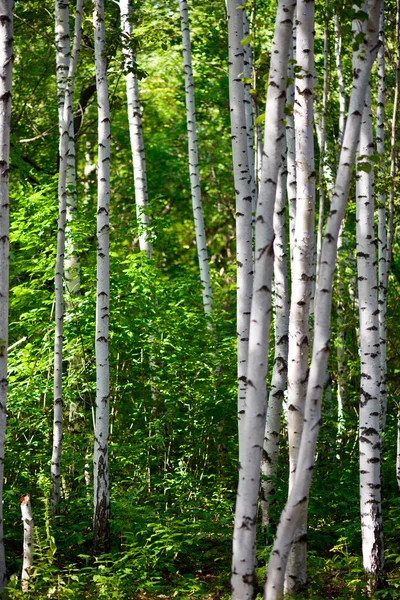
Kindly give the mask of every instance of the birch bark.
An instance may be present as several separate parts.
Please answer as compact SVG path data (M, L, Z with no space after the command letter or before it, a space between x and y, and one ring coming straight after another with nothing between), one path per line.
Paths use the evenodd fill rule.
M24 593L29 592L29 586L30 572L33 566L34 535L34 524L30 499L30 495L28 494L22 498L20 503L21 509L21 516L23 524L24 533L23 534L23 561L21 579L22 584L21 586Z
M247 152L249 169L253 184L252 187L252 202L253 230L254 226L256 207L257 190L255 168L254 137L254 122L253 105L251 92L252 84L252 49L249 42L250 32L249 21L246 8L242 7L243 27L243 39L248 41L243 45L244 55L243 65L244 69L243 73L244 79L244 97L247 141Z
M67 76L63 82L64 101L62 103L62 118L60 124L59 160L60 159L58 186L58 212L57 249L55 271L55 329L54 352L54 399L53 422L53 446L51 464L51 506L52 516L56 515L60 500L60 485L63 430L62 425L63 412L62 373L63 340L64 324L64 297L63 290L64 258L66 243L66 223L68 188L68 173L70 169L69 155L71 147L70 129L73 124L72 97L81 33L82 10L83 0L78 0L75 25L75 35L71 61L68 57L69 66ZM62 24L62 16L66 16L64 8L59 15L59 7L56 3L56 22L60 28ZM64 23L62 29L66 32L67 27Z
M245 404L248 358L248 346L253 276L252 231L252 202L254 182L252 181L248 159L246 119L244 105L244 86L242 80L244 69L244 51L241 42L243 38L243 19L240 8L240 0L227 0L228 16L229 70L229 88L233 168L234 174L234 184L236 199L236 250L237 272L237 328L238 350L238 407L239 449L245 417Z
M9 300L9 162L10 140L11 102L13 51L13 10L14 2L10 0L0 0L0 592L4 588L6 581L6 570L3 531L3 492L4 470L4 451L6 427L6 409L8 385L7 360L8 356L8 322Z
M387 327L386 323L388 274L387 269L388 264L387 255L387 226L386 203L386 192L380 187L378 198L378 292L378 302L379 312L378 316L380 345L380 364L381 368L380 381L380 434L384 431L386 421L387 403ZM378 92L376 118L376 149L380 159L380 173L384 178L384 168L385 150L384 137L385 115L385 99L386 87L385 83L386 75L385 71L384 34L384 4L382 0L380 23L380 39L381 45L378 52Z
M357 205L356 218L357 264L360 330L360 354L361 372L359 418L360 486L360 503L363 563L369 582L370 591L374 590L377 581L383 574L383 541L381 495L381 447L380 424L381 415L380 392L380 383L381 377L379 315L377 290L376 253L374 223L373 162L368 158L372 155L373 147L372 120L369 88L367 90L360 134L356 189Z
M79 294L80 290L80 272L79 249L73 229L77 214L77 192L76 167L75 134L74 129L73 106L74 81L80 49L81 38L82 34L82 19L83 7L85 0L77 0L75 17L73 41L71 51L71 56L68 73L68 96L71 107L68 112L68 145L67 162L66 185L66 225L65 229L66 243L64 269L65 286L69 295Z
M121 22L125 73L128 115L131 149L132 153L137 221L139 225L139 249L146 254L148 258L152 258L153 250L149 233L150 219L147 213L148 203L147 177L140 102L137 76L135 68L136 60L134 51L130 42L132 35L132 5L131 0L120 0Z
M268 352L273 262L273 214L279 169L282 163L282 142L284 138L283 121L286 92L289 44L292 30L295 1L279 0L272 50L266 106L266 114L262 168L256 220L255 269L251 315L248 366L245 404L243 408L244 424L240 440L239 461L239 477L233 540L232 581L232 600L245 600L253 597L255 580L255 545L257 502L259 489L261 456L265 426L266 392L266 379L268 367Z
M97 286L95 347L96 359L96 409L94 455L94 516L93 523L95 551L107 549L109 542L110 497L109 490L108 462L109 410L110 383L109 385L109 350L108 346L109 328L109 298L110 294L109 277L109 219L110 197L110 116L107 74L106 47L104 17L104 0L94 0L94 11L93 15L95 48L96 82L98 109L98 194L97 217Z
M188 137L189 165L193 213L198 257L202 290L203 303L206 316L210 317L212 310L212 295L206 239L201 193L196 126L195 99L194 94L194 83L192 67L190 33L188 12L188 8L186 0L179 0L182 40L184 72L185 76L185 91L187 126Z
M62 439L63 435L62 424L63 413L62 406L62 369L63 347L64 312L63 278L64 270L66 203L66 176L69 132L68 125L64 120L64 113L70 56L69 15L68 4L62 0L55 0L56 67L57 83L57 98L59 115L59 132L60 136L59 149L60 167L58 185L58 208L57 245L54 283L55 287L55 326L54 349L54 385L53 430L53 443L51 463L51 507L52 517L57 514L60 498Z
M298 462L298 456L303 426L305 401L308 375L309 333L309 314L313 283L315 238L314 231L315 197L314 141L313 132L314 51L314 2L301 0L297 3L297 19L296 24L297 38L296 47L297 53L296 60L298 68L295 83L295 109L294 113L296 142L296 178L297 188L295 234L292 268L292 286L289 325L288 378L288 433L290 470L289 493L292 489ZM307 504L303 505L303 513L294 538L288 562L285 583L285 589L288 594L298 593L306 582L306 532Z
M353 82L349 110L330 211L327 220L321 254L321 265L317 284L313 354L308 382L303 431L295 478L290 496L282 513L276 537L269 560L264 595L265 600L277 600L282 597L285 570L290 549L298 521L302 513L302 507L307 503L314 464L314 453L321 417L321 400L329 353L332 288L337 250L337 244L340 226L346 208L353 165L359 137L364 100L372 66L378 50L378 36L380 5L380 0L372 0L368 9L367 33L361 42L357 53L360 57L360 65L353 74Z
M297 190L296 181L296 151L295 136L294 113L295 92L294 83L294 61L296 57L296 28L294 24L289 53L289 65L288 70L289 84L287 90L287 104L289 108L286 118L286 133L287 155L287 169L288 173L287 180L287 189L289 212L290 258L292 263L295 235L296 205Z
M338 293L338 300L336 308L337 318L337 339L336 343L337 351L337 394L338 416L337 451L339 451L342 441L342 434L345 427L345 407L347 407L347 395L346 374L347 370L345 358L345 338L344 321L345 307L344 303L345 289L341 263L339 260L337 277ZM342 145L344 132L346 121L346 94L341 53L342 43L342 29L338 14L334 14L335 50L336 68L339 90L339 130L338 141L339 149ZM345 219L340 228L338 243L338 257L345 248L344 230L345 226Z
M262 521L264 526L269 526L269 512L275 493L280 441L280 426L283 400L287 385L288 337L289 310L288 295L289 291L286 246L286 195L287 175L286 166L283 165L279 174L274 213L274 287L275 309L275 343L274 362L270 389L267 410L261 468L262 479L261 484L261 499Z

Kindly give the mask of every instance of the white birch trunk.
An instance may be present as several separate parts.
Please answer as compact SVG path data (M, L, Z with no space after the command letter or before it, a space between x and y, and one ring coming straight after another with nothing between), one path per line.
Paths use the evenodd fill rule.
M335 53L336 67L339 90L339 128L338 145L340 149L342 145L346 119L346 93L344 80L342 60L341 56L342 40L342 32L341 25L338 14L334 14L335 47Z
M325 203L325 178L326 172L325 168L326 152L326 126L327 108L329 85L328 75L329 71L328 67L329 51L329 27L328 12L329 0L325 0L325 18L324 41L324 72L323 87L322 112L320 122L320 127L317 127L320 154L319 167L319 206L317 231L316 258L316 277L318 277L319 266L322 244L322 237L324 221Z
M342 441L342 433L345 428L345 414L344 409L347 403L346 365L345 356L345 335L343 321L343 317L345 309L343 300L345 293L344 280L340 263L339 261L337 278L338 292L338 300L336 308L337 318L337 339L336 343L337 349L337 403L338 409L337 452L339 452ZM343 141L344 130L346 122L346 95L341 54L342 42L342 30L338 14L334 14L334 19L336 68L339 88L339 127L338 144L340 149ZM344 235L345 219L340 228L338 243L338 252L339 258L344 244Z
M295 92L294 83L294 67L293 60L296 59L296 28L294 24L292 35L289 56L289 63L288 74L290 83L287 89L287 105L290 107L286 116L286 133L287 155L287 169L288 173L287 180L287 189L289 212L289 229L290 251L291 267L292 263L295 235L296 205L297 192L296 179L296 147L295 138L294 111Z
M148 203L148 197L146 167L140 102L139 97L138 80L135 68L136 59L134 51L130 44L132 33L132 5L131 0L120 0L121 22L124 62L125 69L128 116L131 148L133 164L136 211L136 216L139 227L139 246L141 251L145 253L148 258L152 258L153 248L149 233L150 219L147 213Z
M393 108L391 134L390 182L391 181L389 200L389 211L387 237L387 277L389 277L390 267L392 257L392 253L394 229L394 208L395 186L395 177L397 170L397 151L396 147L397 129L398 107L399 99L400 77L400 0L397 0L396 5L396 56L396 68L395 91L393 103ZM388 286L388 280L385 285Z
M381 373L380 382L380 434L384 431L386 422L387 402L387 327L386 323L387 303L387 293L388 277L387 268L388 264L387 255L387 226L386 203L386 192L382 189L378 196L378 283L378 293L380 352ZM384 36L384 6L382 0L382 4L380 22L380 37L381 45L378 52L378 91L376 121L376 149L380 159L381 176L385 178L384 169L385 148L384 141L385 109L385 97L386 89L385 80L386 76L385 71Z
M80 44L80 36L82 13L82 0L79 0L77 6L77 23L78 33L74 45L75 52L72 53L72 58L69 62L69 69L63 85L64 100L62 104L62 117L60 125L59 161L60 159L58 187L58 213L57 246L55 273L55 328L54 351L54 398L53 421L53 445L51 463L51 509L53 517L57 512L60 500L61 464L63 430L62 426L63 412L62 375L63 337L64 323L64 301L63 286L65 243L66 228L68 159L70 147L70 127L73 120L72 103L73 85L77 62L77 53L76 49ZM58 14L59 7L56 2L56 22L60 29L66 31L67 25L62 26L62 16L68 17L64 9Z
M244 98L247 141L247 150L249 170L252 178L252 203L253 225L253 234L254 232L255 214L256 210L257 188L256 182L255 167L254 138L254 124L253 104L251 92L252 84L252 49L250 43L243 44L244 56L244 69L243 73L244 81ZM243 19L243 39L247 39L250 35L249 21L246 8L244 6L241 11Z
M194 94L194 82L192 68L190 34L188 13L188 9L186 0L179 0L182 40L184 73L185 77L185 91L187 126L188 137L189 165L193 213L198 257L202 290L203 303L206 316L210 317L212 310L212 295L206 239L206 234L204 222L201 193L196 126L195 99Z
M33 566L34 533L34 524L30 499L30 495L26 494L20 501L21 511L21 516L23 524L24 533L23 534L23 561L21 577L21 583L22 591L26 594L29 590L29 586L30 572Z
M61 136L61 124L63 119L63 115L65 96L65 89L68 77L70 58L70 38L68 1L64 0L55 0L55 31L56 53L56 70L57 92L58 115L60 136Z
M367 33L358 51L364 60L360 60L360 65L353 75L353 83L348 116L332 200L330 212L328 216L322 248L320 269L316 295L313 353L308 383L303 431L295 478L290 496L282 513L276 537L269 561L264 596L265 600L277 600L283 596L284 575L290 549L298 521L302 513L302 507L307 504L314 462L315 447L321 420L321 400L326 374L329 353L332 289L337 251L337 244L340 226L346 209L353 165L358 142L365 95L372 66L378 50L378 33L380 4L380 0L373 0L369 7Z
M97 217L97 286L95 346L96 360L96 409L94 455L94 517L93 522L95 550L106 550L109 543L110 498L108 470L109 403L110 394L109 379L109 310L110 288L109 255L109 221L110 199L110 122L104 18L104 0L94 0L94 11L93 15L95 48L96 78L98 113L98 194Z
M313 130L314 50L314 1L300 0L297 4L297 18L296 22L297 40L297 65L301 68L296 75L295 86L295 108L294 112L296 143L296 173L297 191L294 247L292 267L292 283L289 326L288 375L288 435L290 472L289 481L289 494L292 488L297 467L304 417L304 409L307 386L309 345L309 316L313 284L315 235L314 231L315 197L314 141ZM285 581L285 589L288 594L298 593L306 583L306 537L307 503L303 507L303 513L294 538L288 562Z
M280 172L276 195L274 217L274 287L275 309L275 342L274 363L268 402L261 467L262 480L261 485L261 500L262 524L268 527L270 507L273 501L276 490L276 481L280 441L280 426L283 400L287 385L288 338L289 306L288 300L289 294L286 246L286 194L287 176L286 165L282 165Z
M232 153L236 202L236 251L237 273L237 328L238 350L238 406L239 452L240 456L240 442L244 425L249 333L253 275L252 230L252 202L254 182L252 180L248 160L246 118L244 104L244 86L242 80L244 69L244 51L241 41L243 37L243 17L239 8L241 4L239 0L227 0L228 16L229 70L229 89L231 124Z
M9 162L10 140L11 102L13 51L13 0L0 0L0 593L6 584L6 574L5 553L3 537L3 492L4 470L4 451L6 428L6 409L8 385L7 359L8 355L8 322L9 300Z
M76 219L77 213L77 192L75 138L73 112L72 104L74 89L74 79L76 71L80 47L82 31L82 16L84 0L77 0L76 5L76 9L73 40L68 75L69 101L71 105L68 114L68 145L67 162L66 185L66 225L65 229L66 241L64 268L65 287L69 295L79 294L80 290L80 272L79 249L75 237L73 229L73 224Z
M55 269L55 326L54 349L54 385L53 392L54 396L53 419L53 443L51 463L51 510L53 517L57 512L60 501L62 441L63 434L62 427L63 412L62 407L62 361L63 345L64 311L63 277L64 273L65 237L66 211L66 182L68 143L69 139L68 122L65 122L65 106L70 54L69 18L68 3L62 0L55 0L56 67L57 81L57 97L59 116L59 131L60 135L59 148L59 156L60 164L58 186L58 208L57 245Z
M253 597L255 580L254 570L255 566L256 516L259 487L261 458L265 425L266 395L266 379L268 368L268 349L271 306L271 295L273 264L273 214L279 169L282 163L282 141L284 137L283 120L285 104L289 46L292 30L295 1L281 0L278 6L272 52L266 106L266 113L262 170L256 220L255 271L251 312L250 334L247 379L245 403L243 407L244 426L240 440L239 459L239 477L233 541L232 580L232 600L246 600Z
M360 502L363 562L368 579L371 592L375 587L374 579L383 576L383 541L381 495L381 449L380 420L381 416L380 387L381 374L378 296L377 292L376 251L374 228L374 207L373 162L367 158L373 154L372 120L369 87L366 96L360 135L356 190L357 207L356 214L357 262L360 332L360 352L361 372L359 418L360 486Z

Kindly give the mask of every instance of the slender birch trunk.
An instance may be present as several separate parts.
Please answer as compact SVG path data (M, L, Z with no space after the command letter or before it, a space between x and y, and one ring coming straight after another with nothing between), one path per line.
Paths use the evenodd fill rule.
M324 40L324 72L323 87L322 110L320 122L320 127L316 128L319 132L318 139L320 152L319 169L319 206L317 231L316 258L316 277L318 277L320 259L322 244L322 238L324 221L325 203L325 180L326 172L325 168L326 144L326 130L327 108L329 85L328 70L329 48L329 23L328 14L329 0L325 0L325 17Z
M66 213L66 177L69 134L68 127L69 123L64 121L66 93L70 60L70 44L68 3L61 0L55 0L56 69L57 81L57 98L59 115L59 132L60 136L59 149L60 168L58 186L58 211L57 244L55 271L55 326L54 349L54 391L53 426L53 443L51 463L51 507L52 517L56 515L60 501L62 439L63 435L62 424L63 415L62 380L63 338L64 322L64 298L63 287Z
M287 104L289 109L286 118L286 133L287 155L287 169L288 173L287 180L287 189L289 212L289 227L290 255L291 267L292 263L295 235L296 205L297 192L296 179L296 151L295 136L294 113L295 92L294 81L294 66L293 62L296 58L296 28L294 24L289 53L289 66L288 70L289 84L287 90Z
M74 89L74 81L80 49L81 38L82 34L82 19L83 7L85 0L77 0L75 17L74 32L68 75L68 88L69 100L71 105L68 115L68 145L67 162L66 185L66 223L65 230L66 242L64 268L65 287L69 295L79 294L80 290L80 272L79 249L73 229L73 225L77 215L77 192L75 139L73 109L72 105Z
M257 502L259 489L261 457L265 425L266 395L266 379L268 368L268 349L271 306L271 295L273 264L273 214L279 169L282 163L282 142L284 138L283 121L286 91L288 55L295 5L294 1L280 0L278 5L274 37L272 47L270 71L266 104L266 113L262 170L256 220L255 272L251 313L248 367L245 403L243 407L244 424L240 440L239 459L239 477L233 540L232 581L232 600L245 600L253 597L255 580L255 550Z
M30 572L33 566L34 535L34 524L30 499L30 495L26 494L20 501L21 511L21 516L23 524L24 533L23 534L23 561L21 577L21 583L22 591L26 594L29 590L29 586Z
M344 80L343 68L341 55L342 41L342 27L337 12L334 16L335 46L335 53L336 67L339 90L339 128L338 145L340 149L342 145L346 121L346 92Z
M394 95L391 134L391 139L390 178L391 182L389 200L389 213L388 220L387 243L387 277L389 277L390 267L391 263L394 231L394 207L395 185L395 177L397 170L397 151L396 147L397 131L398 106L399 100L400 78L400 0L396 1L396 32L395 36L396 42L396 72L395 93ZM389 285L387 280L386 287Z
M380 5L380 0L372 0L368 10L368 20L367 33L361 42L357 53L360 57L359 64L353 74L353 82L348 116L332 200L330 213L327 220L321 254L321 265L317 284L313 354L308 382L303 431L295 478L290 495L281 516L276 537L269 560L264 596L265 600L277 600L282 597L285 570L290 549L298 521L302 514L302 507L307 504L314 462L315 447L321 420L321 400L326 373L329 353L332 289L337 251L337 244L340 226L346 209L353 166L358 142L365 96L372 66L378 52L378 36Z
M9 162L10 140L11 102L13 51L13 0L0 0L0 593L6 584L6 570L3 527L3 492L4 470L4 451L6 427L6 411L8 384L7 360L8 356L8 322L9 300Z
M69 65L67 76L62 82L64 97L62 104L62 115L60 127L59 157L60 161L58 187L58 212L57 249L55 271L55 329L54 352L54 400L53 423L53 446L51 464L51 509L53 517L57 514L60 498L61 463L63 430L62 426L63 412L62 377L63 338L64 326L64 302L63 285L66 224L67 203L68 191L69 152L71 147L70 128L73 121L72 100L74 81L81 35L82 7L84 1L78 0L75 25L76 29L71 61L68 56ZM59 13L59 7L56 2L56 22L61 31L67 31L68 26L62 23L62 17L68 17L64 9Z
M387 324L386 326L388 276L387 271L388 262L387 257L387 226L386 203L386 192L381 188L378 197L378 283L378 291L380 352L381 373L380 378L380 434L384 431L386 421L387 403ZM380 159L380 173L384 178L384 159L385 152L384 137L385 115L385 99L386 87L385 83L386 75L385 71L384 34L384 5L382 0L380 23L380 39L381 45L378 52L378 91L376 121L376 149Z
M243 44L244 56L244 69L243 73L244 81L244 96L247 142L247 152L249 169L252 179L253 184L252 189L252 203L253 225L253 234L254 229L256 206L257 192L255 168L254 137L254 122L253 105L251 92L252 84L252 50L250 42ZM249 39L250 33L249 22L246 8L244 6L241 11L243 19L243 40Z
M374 230L374 205L373 162L369 159L373 151L372 119L369 88L367 90L360 134L356 189L357 208L356 215L357 262L360 331L360 352L361 372L359 418L360 486L360 503L363 563L369 582L369 592L373 591L379 578L383 576L383 540L381 494L381 446L380 423L381 418L380 389L381 374L379 318L376 264L376 250Z
M347 368L345 358L345 333L343 321L344 321L345 307L344 301L345 291L344 279L340 262L339 262L337 275L338 299L336 308L337 318L337 338L336 342L337 352L337 396L338 416L337 449L338 453L342 440L342 434L345 428L345 412L344 410L347 405L347 387L346 378ZM334 14L335 50L336 67L339 90L339 127L338 144L340 149L342 145L344 132L346 121L346 94L341 54L342 42L342 29L338 14ZM340 229L338 241L338 252L339 258L345 245L344 233L345 223L344 219Z
M121 21L126 87L129 129L133 164L136 210L136 215L139 226L139 249L146 254L148 258L152 257L153 249L149 233L150 219L147 213L148 205L148 197L146 167L140 102L139 97L138 80L135 67L136 61L135 53L130 43L132 35L132 0L120 0Z
M297 39L297 64L299 69L295 81L295 109L294 113L296 142L296 176L297 188L295 234L292 270L292 284L289 326L288 375L288 434L290 471L289 484L289 494L292 488L297 467L299 450L303 426L305 400L307 388L309 344L309 314L313 283L315 238L314 229L315 199L315 179L313 123L314 59L314 1L300 0L297 5L297 19L296 23ZM306 584L306 559L307 503L303 507L303 513L294 538L288 562L285 583L285 589L288 594L298 593Z
M236 202L236 250L237 272L237 327L238 349L238 408L239 448L244 424L248 355L248 347L253 278L252 227L252 203L254 182L252 181L248 159L246 119L244 104L244 86L242 80L244 69L244 50L241 42L243 38L243 19L240 8L240 0L227 0L228 16L229 68L229 87L231 126L232 153Z
M209 265L206 241L206 234L204 222L201 193L196 126L195 99L194 94L194 82L192 68L190 33L189 25L188 8L186 0L179 0L182 40L184 72L185 76L185 91L187 126L188 137L189 165L193 213L195 230L197 250L202 288L203 303L206 316L210 317L212 312L212 293L210 279Z
M109 404L110 393L109 372L109 350L108 346L109 326L110 273L109 266L109 220L110 198L110 116L107 75L106 45L104 19L104 0L94 0L94 11L93 15L94 27L96 78L98 113L98 194L97 217L97 286L95 347L96 359L96 410L94 456L94 516L93 523L95 551L107 550L109 543L110 498L108 468Z
M287 385L288 343L289 303L288 304L289 291L286 246L286 196L287 176L286 165L282 165L279 176L275 202L274 219L274 287L275 309L275 342L274 363L268 402L261 467L262 480L261 485L261 500L262 522L264 526L269 526L269 513L276 491L276 481L280 442L280 426L283 400Z

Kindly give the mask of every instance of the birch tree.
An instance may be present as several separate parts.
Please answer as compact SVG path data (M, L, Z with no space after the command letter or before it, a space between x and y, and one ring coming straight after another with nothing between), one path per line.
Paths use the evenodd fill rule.
M94 26L96 81L98 112L98 193L97 216L97 281L95 350L96 358L96 408L94 442L94 517L93 521L94 545L96 551L107 549L109 542L110 497L108 469L109 405L110 394L109 371L109 350L108 346L109 330L110 270L109 265L109 221L110 199L110 118L107 72L106 45L104 19L104 0L94 0L93 22Z
M314 166L313 119L314 62L314 2L300 0L297 4L296 34L296 53L297 70L295 82L295 108L294 112L296 144L296 184L297 188L295 232L292 267L292 280L289 327L288 376L288 434L290 467L289 494L292 489L296 470L303 425L305 399L307 387L309 343L309 316L313 282L314 258L315 171ZM293 541L286 574L285 587L287 593L297 593L306 582L306 522L307 512L305 503L303 507L303 514Z
M331 208L326 225L321 254L321 263L316 294L314 340L312 358L307 389L303 430L295 477L290 495L282 513L268 565L264 596L265 600L277 600L282 597L285 570L290 549L303 506L307 503L314 464L314 455L316 442L321 420L321 401L329 354L332 289L337 251L337 244L340 227L346 209L353 164L358 143L365 96L372 66L378 52L378 37L380 6L380 0L372 0L368 7L368 17L366 33L362 38L356 53L359 58L356 69L353 73L353 82L348 114L335 184L332 196Z
M132 44L132 5L131 0L120 0L121 23L126 87L129 128L134 174L134 179L136 210L136 216L139 227L139 249L146 254L148 258L152 257L153 250L149 232L150 219L147 213L148 205L148 196L146 166L141 111L135 53Z
M286 246L286 185L287 175L286 166L283 165L279 176L275 202L274 221L274 287L275 309L275 340L274 361L267 410L261 468L262 479L261 484L261 499L262 521L264 526L268 526L270 507L275 494L280 440L280 428L283 399L287 386L288 336L289 310L289 291Z
M51 506L53 517L57 512L60 500L60 487L62 444L63 431L62 426L63 410L62 375L63 340L64 326L64 297L63 284L66 225L68 186L68 174L72 167L69 161L71 148L74 155L74 140L70 139L71 127L73 123L72 95L81 36L81 29L83 0L78 0L77 5L75 24L75 32L71 60L68 53L68 70L67 77L61 83L64 93L64 100L62 104L62 115L60 126L58 197L57 249L55 271L55 330L54 353L54 399L53 422L53 446L51 464ZM62 18L68 18L68 13L56 3L56 31L60 30L66 32L68 28L68 24L63 23ZM73 169L75 169L75 163L73 159Z
M67 161L66 184L66 224L65 229L66 243L64 267L64 272L65 286L69 295L79 294L80 290L80 269L79 250L74 229L74 223L76 220L78 207L77 200L76 159L75 138L73 108L72 104L75 85L75 75L79 56L82 32L82 24L83 8L85 0L77 0L76 7L73 39L68 74L67 90L68 96L64 99L70 101L70 107L68 110L68 146Z
M370 159L373 150L372 119L369 88L367 89L359 142L359 157L357 167L356 199L357 203L356 222L357 254L357 271L360 329L360 354L361 372L359 418L360 486L360 501L363 565L369 580L370 591L373 591L377 582L372 581L383 576L383 542L381 492L381 444L380 425L381 415L380 390L381 375L379 315L377 287L376 254L374 223L373 163ZM358 68L357 61L354 68Z
M179 0L182 41L183 61L185 81L185 93L187 128L188 136L189 166L193 214L195 230L197 252L199 264L202 289L203 304L206 316L210 317L212 310L212 292L210 278L209 265L202 203L198 153L194 88L194 83L192 65L190 32L188 12L188 8L186 0Z
M236 198L236 254L237 276L237 332L238 354L238 405L239 445L244 424L244 418L248 357L248 346L253 274L252 231L252 202L254 185L249 168L247 140L246 118L244 106L244 86L242 80L244 69L244 50L241 42L243 38L243 18L240 9L241 5L239 0L227 0L228 18L229 70L229 94L231 125L232 153L234 180L234 186Z
M266 395L266 378L268 367L268 350L273 262L273 213L279 169L282 163L283 120L286 97L286 88L289 44L292 31L295 2L281 0L278 5L274 37L272 46L270 71L267 91L266 112L262 169L256 219L255 270L251 311L249 350L245 402L242 415L243 422L239 450L239 477L233 540L232 581L232 600L245 600L253 597L255 580L255 545L257 502L259 489L261 457L265 425Z
M387 328L386 324L388 276L387 269L388 265L387 248L387 225L386 202L386 192L380 185L378 196L378 234L377 238L378 252L378 295L379 315L378 313L380 346L380 430L381 434L385 428L387 405ZM378 53L378 91L376 117L376 148L380 161L380 174L383 174L384 168L385 142L384 138L385 118L385 102L386 86L385 81L386 77L385 66L384 5L382 0L380 23L380 47Z
M62 428L62 369L63 347L64 313L64 299L63 286L65 239L66 205L66 176L69 132L68 125L64 120L64 113L70 54L69 15L68 4L60 0L56 0L55 5L56 64L57 82L57 94L59 117L59 127L60 141L59 145L60 167L58 186L58 212L57 235L57 248L55 270L55 327L54 350L54 391L53 426L53 445L51 463L51 506L52 516L56 514L60 499L60 495L62 440L63 433Z
M14 2L10 0L0 0L0 7L0 592L4 588L6 581L6 571L3 526L3 492L4 470L4 451L6 427L6 409L8 386L8 373L7 369L8 347L9 281L9 162L10 140L11 102L13 51L13 10Z

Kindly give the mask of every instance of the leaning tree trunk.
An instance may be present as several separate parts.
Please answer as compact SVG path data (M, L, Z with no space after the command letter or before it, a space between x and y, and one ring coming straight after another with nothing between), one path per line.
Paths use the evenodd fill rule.
M282 407L285 392L287 388L288 334L289 312L289 305L288 300L289 294L286 243L286 184L287 177L286 164L281 166L276 195L274 217L274 286L275 308L275 345L273 369L268 401L261 467L261 500L262 524L268 527L270 520L270 508L276 493L276 482L280 441L280 430Z
M238 350L238 407L239 453L244 421L248 356L248 346L253 276L252 228L252 202L254 183L250 173L248 160L246 119L244 104L244 86L242 82L242 76L244 69L244 51L241 42L243 38L243 17L239 9L241 5L239 0L227 0L228 16L229 68L229 90L231 125L232 153L234 177L234 186L236 197L236 250L237 272L237 328Z
M96 409L94 455L94 517L93 521L94 547L96 551L106 550L109 545L109 533L110 499L108 469L109 405L110 392L109 375L109 309L110 287L109 252L110 169L110 120L104 16L104 0L94 0L94 11L93 15L94 25L96 80L98 112L98 194L97 217L97 285L95 346L96 360Z
M68 56L69 66L67 76L63 82L64 99L62 103L62 116L60 124L59 161L57 247L55 271L55 329L54 352L54 399L53 422L53 446L51 464L51 509L53 517L57 513L60 500L60 491L62 440L63 436L62 421L63 416L62 377L63 336L64 326L64 301L63 286L66 223L68 188L68 173L70 169L69 155L71 147L70 128L73 121L72 101L74 81L81 36L82 8L83 0L78 0L75 27L75 35L71 60ZM59 8L56 3L56 23L62 30L67 31L68 27L62 23L62 17L68 17L64 10L59 13Z
M13 0L0 0L0 592L4 588L6 581L6 571L3 528L3 498L4 462L4 450L6 427L6 410L8 383L7 367L8 345L9 278L9 161L10 139L11 102L13 51Z
M302 510L308 499L314 462L315 447L321 420L321 401L329 354L332 289L337 251L337 244L340 226L346 209L354 160L358 142L365 96L372 66L378 50L378 36L380 5L380 0L373 0L368 11L368 20L367 33L361 42L357 52L360 56L359 66L353 74L353 82L348 116L332 200L330 212L327 219L321 254L321 263L317 285L313 353L308 382L302 438L292 491L282 513L276 537L269 560L264 595L265 600L277 600L283 596L284 575L290 549Z
M255 267L251 313L246 393L241 415L243 424L240 440L239 457L239 477L233 540L232 579L232 600L244 600L253 598L255 581L255 552L257 501L259 489L261 457L265 425L266 397L266 379L268 368L268 349L271 306L271 295L273 264L273 215L278 175L282 160L282 142L284 137L283 122L285 104L289 46L293 22L295 1L279 0L271 57L271 62L266 105L266 113L262 170L256 220ZM231 20L236 15L231 14Z
M298 456L303 426L305 400L307 388L309 344L309 315L313 281L315 236L314 231L315 197L314 143L313 130L314 49L314 1L300 0L297 5L297 19L296 23L297 39L297 63L295 105L296 171L297 192L294 246L292 268L292 284L289 325L288 380L288 436L290 469L289 494L292 488L298 461ZM288 594L298 593L306 584L306 573L307 503L303 504L301 517L293 542L288 562L285 583L285 589Z
M139 97L138 80L136 70L136 57L131 44L132 28L132 0L120 0L121 21L125 75L126 79L126 88L129 128L134 174L134 183L137 221L139 225L139 249L146 254L148 258L152 257L153 250L149 233L150 219L147 213L148 205L148 197L146 167L140 103Z
M207 317L211 317L212 307L212 295L206 239L201 193L196 126L196 121L194 87L194 82L192 68L191 47L187 0L179 0L182 40L184 70L185 82L185 95L188 139L189 161L189 170L191 187L192 203L198 259L199 263L203 302L205 313Z
M374 206L373 163L369 158L373 152L372 120L369 87L366 96L360 135L357 169L356 196L357 203L356 216L357 266L360 330L360 354L361 370L359 420L360 484L360 503L363 563L369 583L369 591L373 592L378 581L383 575L383 540L381 494L381 448L380 421L381 417L380 388L381 374L378 296L377 292L376 251L374 229Z

